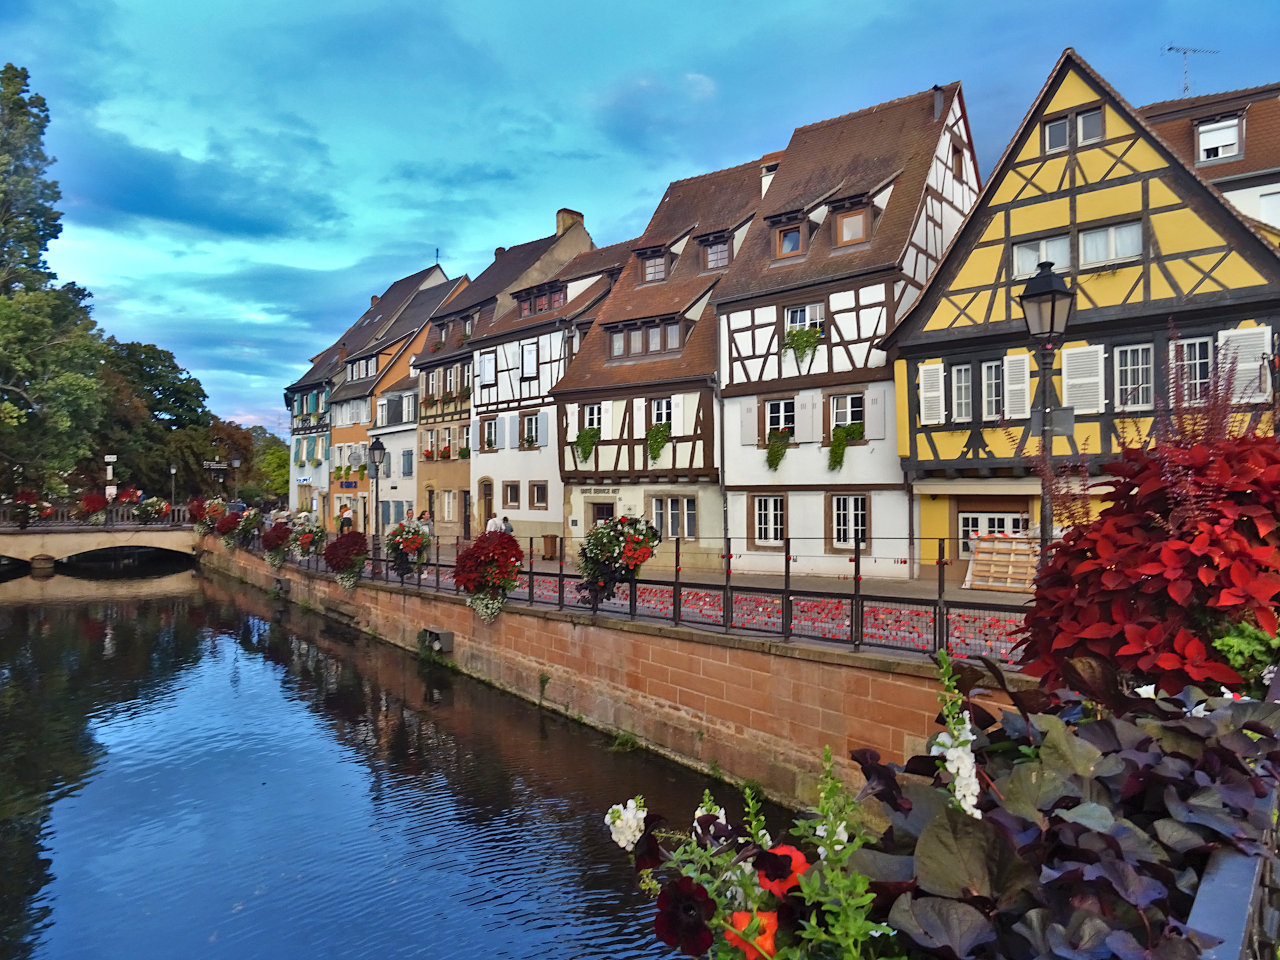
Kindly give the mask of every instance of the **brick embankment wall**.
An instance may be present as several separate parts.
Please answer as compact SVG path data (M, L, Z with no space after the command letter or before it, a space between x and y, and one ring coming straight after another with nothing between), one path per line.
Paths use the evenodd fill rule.
M897 763L920 750L935 729L938 687L931 662L804 643L783 643L624 620L592 619L589 614L532 607L510 600L495 623L487 624L458 598L367 581L351 594L330 577L285 566L278 575L289 582L288 598L414 652L419 629L430 627L454 632L454 661L462 672L534 701L540 700L540 675L548 675L543 704L605 731L630 733L644 745L693 766L759 782L774 799L795 804L814 800L823 747L829 746L849 784L861 780L848 758L849 750L869 746ZM260 557L242 552L229 553L213 538L204 538L201 565L270 590L278 578Z

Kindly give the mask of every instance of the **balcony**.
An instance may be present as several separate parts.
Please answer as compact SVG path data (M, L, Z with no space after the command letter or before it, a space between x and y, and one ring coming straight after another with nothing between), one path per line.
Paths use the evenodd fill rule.
M293 416L291 424L291 434L300 435L328 432L330 425L328 411L313 413L304 413Z

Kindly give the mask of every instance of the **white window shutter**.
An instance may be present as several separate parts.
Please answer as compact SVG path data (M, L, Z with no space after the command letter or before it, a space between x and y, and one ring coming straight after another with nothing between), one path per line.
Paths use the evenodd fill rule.
M945 407L943 393L944 368L942 364L930 364L918 367L918 374L920 421L922 425L938 425L943 423L945 418Z
M614 439L612 422L613 416L613 401L607 399L600 401L601 411L600 440L610 440Z
M551 439L549 432L549 417L547 411L541 410L537 415L539 446L546 446L550 445Z
M810 397L806 395L801 395L795 399L795 440L800 443L811 442L819 439L819 435L813 432L813 418L812 413L813 403Z
M581 415L581 405L577 404L570 404L562 408L564 412L566 430L565 443L572 443L576 441L579 431L579 418Z
M872 389L863 394L864 439L871 440L880 440L886 438L885 425L885 410L884 397L881 391Z
M520 447L524 440L525 435L521 428L521 414L511 414L509 417L510 425L511 447L514 449Z
M671 432L673 437L678 436L684 436L688 432L685 427L683 405L684 396L681 394L675 394L671 399Z
M1232 371L1232 400L1236 403L1255 403L1264 402L1269 398L1270 392L1265 370L1265 357L1270 356L1272 344L1271 329L1268 325L1251 328L1218 331L1219 366L1222 371Z
M496 434L495 439L495 449L504 449L505 445L505 418L498 416L495 420L495 430Z
M1061 353L1063 392L1063 406L1074 408L1075 414L1097 414L1105 411L1104 360L1103 346L1099 345L1065 348Z
M741 421L740 442L744 445L757 445L758 439L757 400L753 398L747 398L740 409Z
M1004 362L1004 411L1006 420L1016 420L1027 419L1030 415L1029 354L1005 355Z

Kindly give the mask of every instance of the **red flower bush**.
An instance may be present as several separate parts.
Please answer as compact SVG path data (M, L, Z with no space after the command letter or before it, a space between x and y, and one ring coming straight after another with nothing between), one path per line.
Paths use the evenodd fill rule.
M263 549L268 551L286 548L292 536L292 529L285 523L277 522L262 534L261 541Z
M201 522L205 517L205 499L197 497L193 497L187 502L187 507L191 520L196 523Z
M13 499L15 503L30 506L34 506L37 502L38 498L36 492L28 489L17 491L14 495Z
M369 552L367 539L364 533L356 531L350 531L336 538L325 547L323 557L329 570L335 572L347 571L365 558Z
M84 495L81 499L79 506L78 514L83 518L103 511L107 508L108 502L104 495L96 493L90 493Z
M141 494L135 487L124 487L117 492L116 500L120 503L137 503L141 501Z
M516 539L511 535L504 532L488 532L480 536L472 545L458 555L455 570L455 581L469 594L500 592L505 595L516 584L523 558L523 553Z
M1122 460L1106 468L1117 478L1106 498L1110 502L1093 523L1068 531L1037 578L1033 609L1027 614L1019 645L1025 670L1052 685L1062 678L1065 662L1080 657L1105 661L1138 682L1156 682L1164 692L1177 693L1187 685L1240 684L1242 678L1217 654L1212 642L1235 623L1250 623L1273 635L1277 630L1275 605L1280 594L1280 448L1272 437L1246 436L1187 445L1125 450Z
M215 531L220 535L227 535L235 532L239 524L242 517L241 513L237 512L231 512L225 514L218 519L215 525Z

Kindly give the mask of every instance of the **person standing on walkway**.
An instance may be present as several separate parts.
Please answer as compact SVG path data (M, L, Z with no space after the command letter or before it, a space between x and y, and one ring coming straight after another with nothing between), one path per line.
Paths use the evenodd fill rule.
M491 513L485 527L485 532L503 532L503 524L497 517L496 513Z
M513 535L514 529L508 517L504 516L502 519L502 526L503 532Z
M349 505L344 504L340 509L339 518L339 533L347 533L352 527L353 522L351 509Z

